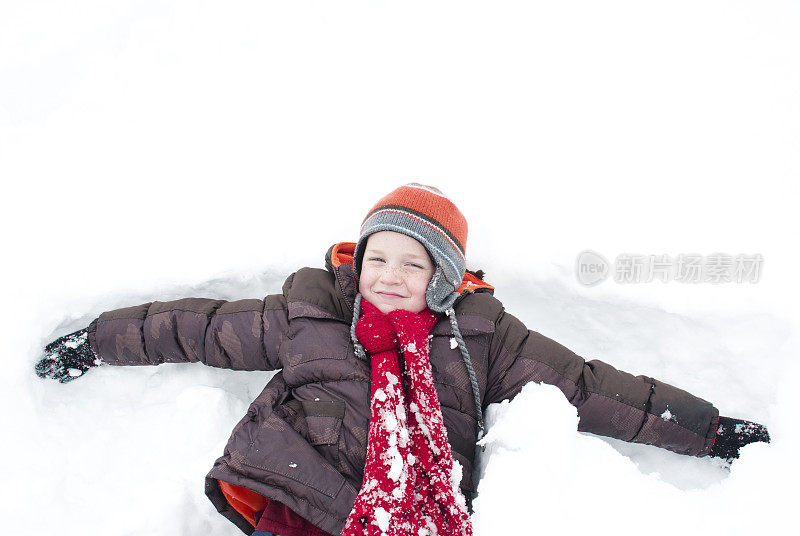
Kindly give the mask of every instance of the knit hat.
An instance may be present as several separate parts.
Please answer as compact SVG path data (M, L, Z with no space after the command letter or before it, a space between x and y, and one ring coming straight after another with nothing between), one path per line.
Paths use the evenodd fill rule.
M408 235L422 244L435 262L435 270L426 292L426 303L432 311L441 313L452 307L459 294L455 292L460 286L465 273L465 250L467 235L467 221L457 207L437 188L417 183L410 183L396 189L378 201L363 220L358 241L354 253L354 266L356 281L358 279L368 236L377 232L388 230Z

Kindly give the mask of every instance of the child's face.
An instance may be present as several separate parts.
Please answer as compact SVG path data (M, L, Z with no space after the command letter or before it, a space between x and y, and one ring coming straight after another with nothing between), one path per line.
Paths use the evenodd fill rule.
M434 271L434 267L426 250L420 242L404 234L391 231L381 231L368 236L359 279L359 289L363 297L378 308L384 314L396 309L403 309L417 313L427 308L425 293Z

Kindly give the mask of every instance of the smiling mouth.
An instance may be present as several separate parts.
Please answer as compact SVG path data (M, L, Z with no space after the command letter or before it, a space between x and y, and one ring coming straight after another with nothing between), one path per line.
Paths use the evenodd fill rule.
M378 294L383 297L396 298L403 298L405 297L398 294L385 292L376 292L376 294Z

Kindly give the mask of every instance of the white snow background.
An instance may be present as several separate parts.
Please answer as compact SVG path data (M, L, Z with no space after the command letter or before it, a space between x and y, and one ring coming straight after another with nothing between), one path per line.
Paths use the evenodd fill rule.
M788 1L340 2L4 1L0 7L0 176L2 180L2 335L0 532L5 535L238 535L203 495L203 480L236 424L272 373L224 371L196 364L96 369L66 385L37 379L32 368L47 341L86 325L105 309L188 296L234 299L277 293L285 277L301 266L323 266L323 253L334 242L356 240L361 218L379 197L409 180L439 186L469 219L468 267L481 268L510 313L581 355L669 382L714 403L724 415L766 423L774 441L746 447L729 471L717 462L575 432L577 414L555 388L530 384L514 402L491 408L474 521L476 534L773 534L795 525L798 437L796 390L798 367L798 189L800 134L800 4ZM586 248L604 254L762 254L763 269L759 283L660 283L580 285L575 278L575 258Z

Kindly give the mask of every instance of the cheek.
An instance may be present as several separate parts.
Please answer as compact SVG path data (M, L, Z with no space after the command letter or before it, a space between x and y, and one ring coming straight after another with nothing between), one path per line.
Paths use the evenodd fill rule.
M430 278L422 278L412 282L410 285L414 294L420 296L424 297L430 280Z
M359 289L369 289L372 285L376 278L370 269L366 269L362 268L359 278Z
M359 289L363 289L368 287L367 277L365 272L363 271L362 271L359 276L358 283Z

